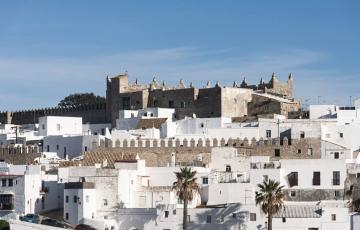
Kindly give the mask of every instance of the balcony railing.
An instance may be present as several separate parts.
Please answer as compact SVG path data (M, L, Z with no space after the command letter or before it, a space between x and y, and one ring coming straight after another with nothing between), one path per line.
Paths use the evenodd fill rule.
M279 162L259 162L255 163L250 163L251 170L252 169L277 169L281 168L281 163Z
M248 176L244 174L236 172L216 172L217 182L220 183L250 183L250 178L248 178Z

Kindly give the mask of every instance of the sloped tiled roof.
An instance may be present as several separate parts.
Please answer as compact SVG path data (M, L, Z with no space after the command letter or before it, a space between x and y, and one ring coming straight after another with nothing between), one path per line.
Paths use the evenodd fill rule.
M284 205L282 209L273 217L276 218L320 218L322 214L322 209L320 206L316 205Z

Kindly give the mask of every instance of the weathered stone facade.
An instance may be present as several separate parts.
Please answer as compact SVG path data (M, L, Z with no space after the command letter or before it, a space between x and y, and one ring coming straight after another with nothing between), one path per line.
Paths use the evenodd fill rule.
M344 189L293 189L284 189L285 199L287 201L299 201L303 202L307 201L309 202L313 201L328 200L343 200L344 198ZM295 192L296 196L291 196L290 194L291 192Z
M0 113L0 123L5 124L17 124L17 125L38 123L39 117L46 116L64 116L83 117L83 123L107 123L106 110L106 104L96 104L94 105L88 105L72 107L57 107L41 109L30 110L11 112L4 112Z
M191 83L188 88L181 79L177 87L170 87L164 84L159 84L155 79L148 85L141 85L137 81L133 84L129 83L128 75L126 74L107 79L107 112L113 125L118 117L118 111L124 109L133 109L135 110L150 107L175 108L177 117L179 119L196 114L197 117L241 117L249 115L266 114L282 114L287 116L289 112L298 111L300 108L300 102L292 100L293 90L293 80L291 74L286 84L282 83L273 75L268 84L261 81L259 85L247 85L245 79L239 87L235 81L233 87L223 87L218 83L212 88L209 82L205 88L195 88ZM262 95L272 95L268 97Z
M194 114L198 117L240 117L263 114L282 114L286 116L290 113L296 112L300 110L300 102L292 99L293 91L293 80L290 74L287 83L282 83L273 75L270 81L266 83L261 80L260 85L248 85L245 80L238 86L235 81L233 87L227 87L221 86L218 82L212 87L209 82L205 88L196 88L191 83L188 88L181 79L178 87L170 87L164 83L160 84L154 79L149 85L140 84L136 81L132 84L129 83L128 74L107 78L106 104L70 107L60 107L30 110L26 111L8 112L0 113L0 123L10 124L28 124L37 123L40 116L68 116L83 117L83 123L111 123L114 127L118 116L119 110L128 109L141 109L149 107L175 108L177 120Z
M100 143L100 146L95 146L93 152L84 154L83 165L93 165L96 163L101 163L106 159L109 166L113 166L113 163L117 160L134 160L138 154L140 159L146 159L146 166L167 166L171 161L171 154L176 153L176 161L179 165L197 163L206 164L210 163L210 155L212 147L216 147L220 146L227 147L233 147L237 149L238 154L248 156L270 156L272 160L287 159L319 159L321 156L320 146L321 144L319 139L306 139L292 140L291 144L286 138L281 141L277 140L269 140L251 141L238 139L234 140L215 139L211 140L208 139L204 140L200 139L195 141L194 139L188 140L155 140L137 141L119 140L114 143L109 142L105 143ZM202 161L198 162L198 156L200 153L202 157ZM311 149L311 154L308 150ZM301 153L298 152L300 148Z

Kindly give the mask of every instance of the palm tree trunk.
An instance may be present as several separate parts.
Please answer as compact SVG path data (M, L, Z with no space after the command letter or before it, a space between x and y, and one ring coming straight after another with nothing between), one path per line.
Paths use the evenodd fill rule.
M183 208L183 230L187 230L188 225L187 212L187 207L188 203L187 199L184 199Z
M268 230L272 230L272 214L268 213Z

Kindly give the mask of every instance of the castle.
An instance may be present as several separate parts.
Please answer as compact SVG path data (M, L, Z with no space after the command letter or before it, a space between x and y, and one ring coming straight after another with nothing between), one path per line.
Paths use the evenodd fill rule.
M238 117L274 114L281 114L287 116L290 114L296 114L300 109L300 101L293 99L293 76L290 74L286 83L281 83L273 73L269 82L265 83L262 79L258 85L248 85L245 79L238 85L235 81L231 87L222 86L218 81L213 87L209 81L204 88L196 88L191 82L188 87L183 80L180 80L178 86L170 86L165 84L165 82L160 83L154 78L150 84L139 84L137 80L133 83L129 83L128 73L110 78L107 77L106 104L71 107L59 107L13 112L4 112L0 113L0 122L7 124L26 124L37 123L40 116L68 116L83 117L84 123L111 123L114 127L117 118L119 110L135 110L150 107L175 108L176 114L176 118L181 119L187 116L208 117L230 117L234 118Z

